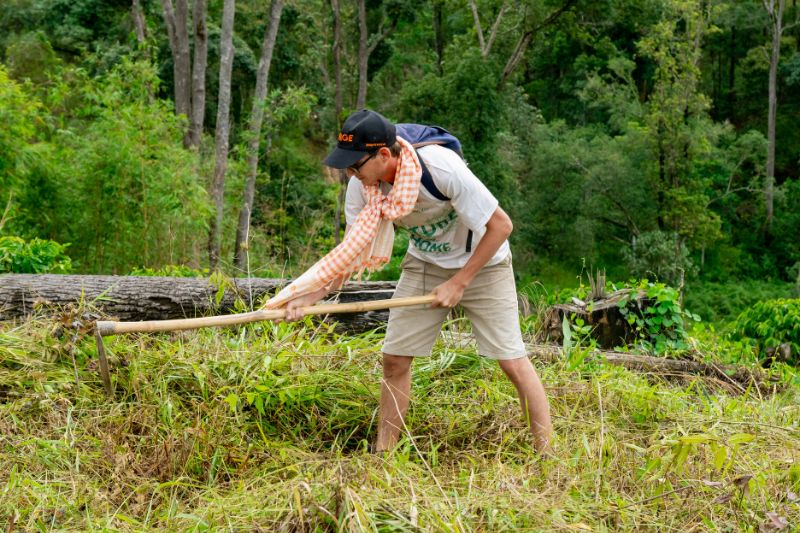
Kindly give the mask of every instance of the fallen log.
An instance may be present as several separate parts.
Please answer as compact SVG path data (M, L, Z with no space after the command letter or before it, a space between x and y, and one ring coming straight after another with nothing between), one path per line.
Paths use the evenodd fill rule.
M716 385L735 393L743 393L753 385L760 392L768 391L774 386L776 379L759 368L717 363L708 363L683 359L673 359L620 352L595 350L588 353L588 359L625 367L633 371L663 376L677 376L696 375L713 379ZM526 344L528 355L533 358L548 363L554 363L564 358L563 351L560 347L554 345L534 344Z
M70 305L88 304L105 315L122 321L162 320L231 313L249 309L289 282L284 279L249 278L224 279L123 276L0 274L0 321L23 317L39 310L53 314ZM350 282L332 296L333 301L345 303L391 298L396 282ZM388 310L338 315L335 320L341 331L357 333L385 325L388 318Z

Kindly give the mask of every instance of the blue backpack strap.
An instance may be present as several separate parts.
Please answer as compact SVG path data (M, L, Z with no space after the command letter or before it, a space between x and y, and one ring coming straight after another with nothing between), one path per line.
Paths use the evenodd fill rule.
M433 196L440 201L448 201L451 199L443 194L434 183L431 173L427 168L424 162L417 151L417 155L422 169L421 185Z

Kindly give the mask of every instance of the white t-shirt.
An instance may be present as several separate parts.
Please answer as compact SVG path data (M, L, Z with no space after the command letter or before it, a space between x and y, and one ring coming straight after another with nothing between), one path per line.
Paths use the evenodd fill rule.
M424 186L420 185L418 200L412 212L404 217L395 221L397 225L406 228L410 235L408 253L417 258L444 268L457 269L464 266L486 231L486 224L498 206L498 201L492 194L469 169L461 157L451 150L437 145L429 145L419 149L418 153L425 163L437 188L451 200L445 201L436 199ZM346 194L345 213L348 226L353 224L367 200L361 182L355 177L351 177ZM499 264L509 253L509 244L506 240L486 265ZM471 251L466 251L469 230L472 230ZM387 193L391 188L390 184L381 181L382 192Z

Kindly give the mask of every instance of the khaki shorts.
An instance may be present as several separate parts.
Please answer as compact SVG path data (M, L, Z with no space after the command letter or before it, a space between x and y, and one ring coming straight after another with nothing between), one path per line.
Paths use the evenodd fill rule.
M515 359L526 355L519 325L516 290L511 262L511 254L499 264L484 267L465 290L460 304L472 324L480 355L493 359ZM430 356L433 345L450 310L446 308L426 308L412 307L391 309L383 349L385 354L407 356ZM402 263L402 273L394 294L394 298L425 295L457 273L459 269L445 269L421 260L407 254Z

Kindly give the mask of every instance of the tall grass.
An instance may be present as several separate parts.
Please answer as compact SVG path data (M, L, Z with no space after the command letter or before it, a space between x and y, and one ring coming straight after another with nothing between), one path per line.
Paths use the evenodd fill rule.
M537 365L550 396L556 433L552 458L536 456L511 386L493 362L481 360L456 336L445 336L430 359L416 361L407 432L395 451L385 456L370 454L368 443L374 438L380 375L379 333L350 337L336 335L326 326L264 323L234 329L106 338L115 380L115 399L106 399L96 372L94 340L84 339L74 344L75 367L68 347L50 336L50 325L40 319L0 329L0 523L18 530L168 530L357 531L752 530L781 518L795 528L800 524L800 379L793 369L779 365L782 389L766 395L754 390L740 396L727 396L698 381L669 381L594 363L568 370L566 364Z

